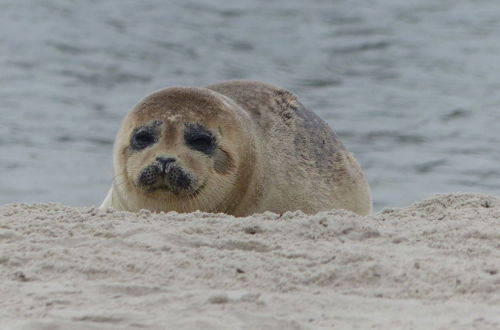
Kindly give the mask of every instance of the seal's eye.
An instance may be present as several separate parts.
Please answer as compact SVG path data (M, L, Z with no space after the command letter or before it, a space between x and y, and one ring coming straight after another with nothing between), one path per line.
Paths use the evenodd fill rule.
M199 151L208 155L212 155L216 149L216 140L214 135L206 128L198 123L186 123L184 129L184 139L187 146L192 149Z
M200 151L204 153L209 154L212 152L214 144L214 140L212 136L208 135L200 134L198 135L194 135L187 138L186 141L187 145L193 149Z
M140 150L145 148L157 142L158 142L158 137L160 133L160 127L163 123L161 121L155 120L143 126L136 128L132 134L130 142L131 148L136 150Z
M132 142L132 146L136 149L143 149L155 143L156 139L154 135L150 132L149 131L139 130L138 132L133 135Z

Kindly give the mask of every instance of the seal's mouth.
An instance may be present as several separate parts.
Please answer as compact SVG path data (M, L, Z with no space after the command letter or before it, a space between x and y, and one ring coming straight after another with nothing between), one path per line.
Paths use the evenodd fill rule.
M203 186L197 187L195 178L181 167L171 163L167 164L156 162L143 168L139 174L136 185L142 190L146 192L165 191L173 193L177 195L187 195L198 194L202 187Z

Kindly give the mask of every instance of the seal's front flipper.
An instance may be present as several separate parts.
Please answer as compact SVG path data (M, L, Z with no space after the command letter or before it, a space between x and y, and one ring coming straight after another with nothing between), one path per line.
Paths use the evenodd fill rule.
M104 200L100 206L99 208L101 209L112 208L112 188L110 188Z

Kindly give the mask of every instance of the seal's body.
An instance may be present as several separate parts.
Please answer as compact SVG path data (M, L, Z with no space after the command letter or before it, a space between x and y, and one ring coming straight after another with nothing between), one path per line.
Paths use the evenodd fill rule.
M100 208L110 207L120 210L136 211L140 210L189 212L193 211L220 212L240 216L267 211L279 213L296 210L311 213L333 209L345 209L364 215L371 211L371 201L369 189L359 165L324 121L303 106L290 91L272 85L249 81L230 81L201 88L173 87L155 92L138 103L126 117L115 141L113 156L114 179L112 187Z

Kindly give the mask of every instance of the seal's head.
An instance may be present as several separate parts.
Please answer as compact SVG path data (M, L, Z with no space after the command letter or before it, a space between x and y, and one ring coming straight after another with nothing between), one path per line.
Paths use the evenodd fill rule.
M174 211L186 212L200 209L205 211L216 210L219 203L227 203L242 168L252 163L253 142L251 125L246 113L230 99L213 91L203 88L191 88L175 87L158 91L148 96L136 105L126 117L116 139L114 151L114 188L123 202L128 204L131 209L146 208L155 211Z

